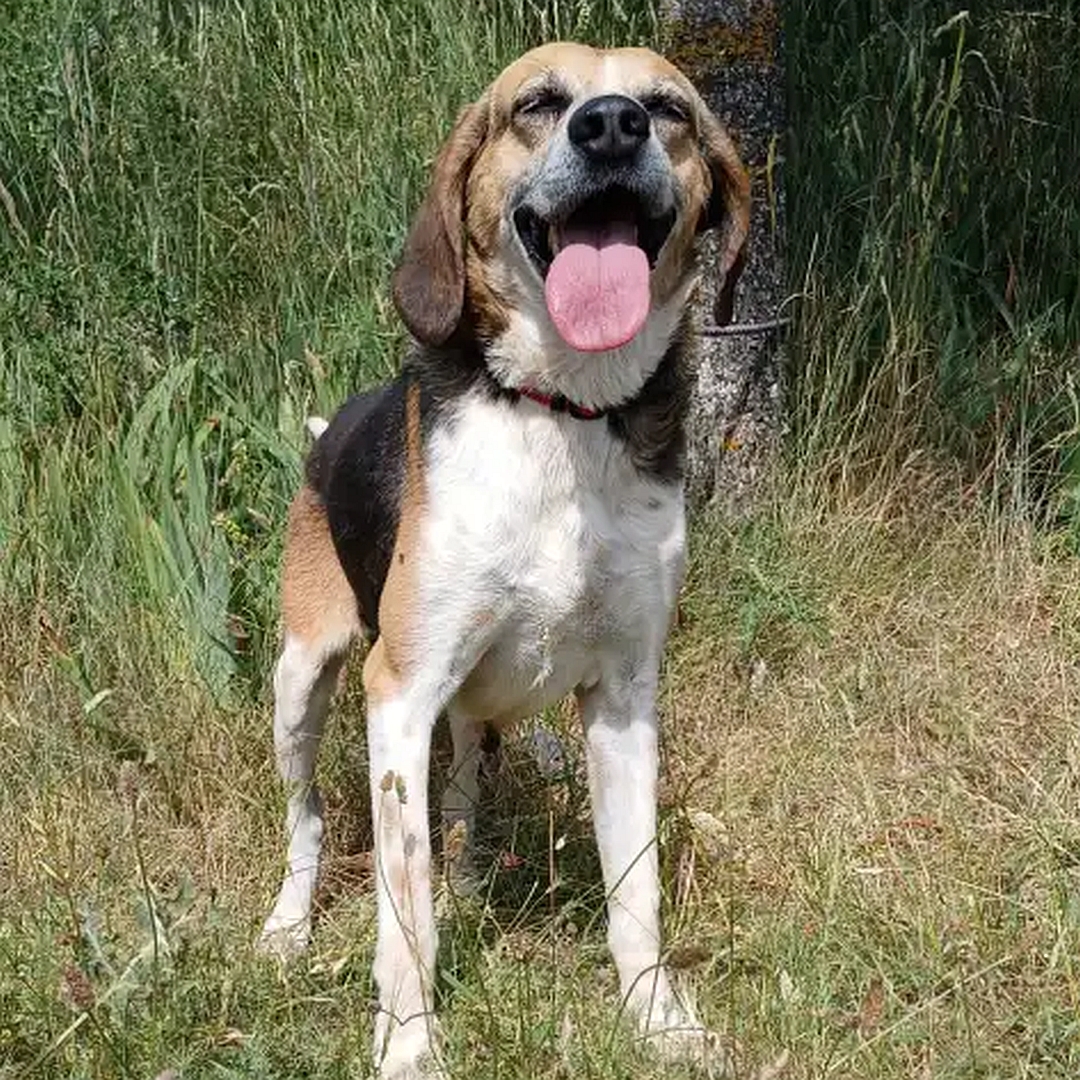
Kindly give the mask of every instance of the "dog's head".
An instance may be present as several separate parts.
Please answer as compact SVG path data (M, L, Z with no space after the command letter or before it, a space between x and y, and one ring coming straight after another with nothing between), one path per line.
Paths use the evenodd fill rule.
M710 228L722 229L720 268L729 289L740 264L748 224L749 182L732 141L689 82L673 65L646 49L602 50L561 42L533 50L504 70L478 101L464 109L438 157L429 189L410 231L394 282L394 300L408 328L421 343L443 345L464 327L494 355L508 357L506 377L542 383L566 393L559 372L571 377L592 359L613 358L644 369L658 361L678 325L694 279L696 235Z

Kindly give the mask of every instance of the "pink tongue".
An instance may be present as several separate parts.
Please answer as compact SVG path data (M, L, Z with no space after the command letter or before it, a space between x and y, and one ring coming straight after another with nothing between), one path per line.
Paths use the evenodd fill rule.
M545 280L545 294L548 311L558 332L570 346L580 351L602 351L623 345L637 335L648 315L650 302L648 261L644 251L633 242L633 227L614 224L602 230L568 230L565 245L554 258Z

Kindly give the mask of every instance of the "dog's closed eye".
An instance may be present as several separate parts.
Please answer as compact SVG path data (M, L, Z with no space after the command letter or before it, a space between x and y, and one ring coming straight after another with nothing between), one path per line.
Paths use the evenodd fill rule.
M562 115L569 106L571 100L569 95L555 88L543 88L528 95L516 104L514 110L515 117L546 118L556 118Z
M641 100L641 104L649 114L651 119L679 123L688 123L690 115L690 106L683 100L671 94L655 92L645 95Z

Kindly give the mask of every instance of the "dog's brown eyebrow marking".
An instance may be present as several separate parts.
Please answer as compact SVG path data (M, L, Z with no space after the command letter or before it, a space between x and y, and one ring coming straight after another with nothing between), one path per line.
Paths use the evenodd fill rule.
M573 100L574 94L561 77L552 69L546 69L522 85L514 96L511 109L516 112L549 96L563 98L568 102Z
M688 117L692 114L693 106L684 94L671 81L664 79L656 79L634 92L634 96L646 107L650 104L669 105L674 107L685 113Z

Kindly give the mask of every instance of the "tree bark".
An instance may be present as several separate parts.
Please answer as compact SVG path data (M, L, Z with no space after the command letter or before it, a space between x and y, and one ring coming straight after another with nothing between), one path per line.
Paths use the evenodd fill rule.
M746 265L738 285L732 324L718 329L718 275L712 270L716 256L715 247L706 243L703 279L699 299L701 332L691 352L698 376L689 425L688 490L695 505L711 500L732 514L749 509L778 445L782 422L783 301L785 296L783 163L784 93L780 7L774 0L667 0L664 33L666 54L690 77L736 141L751 177L753 203Z

